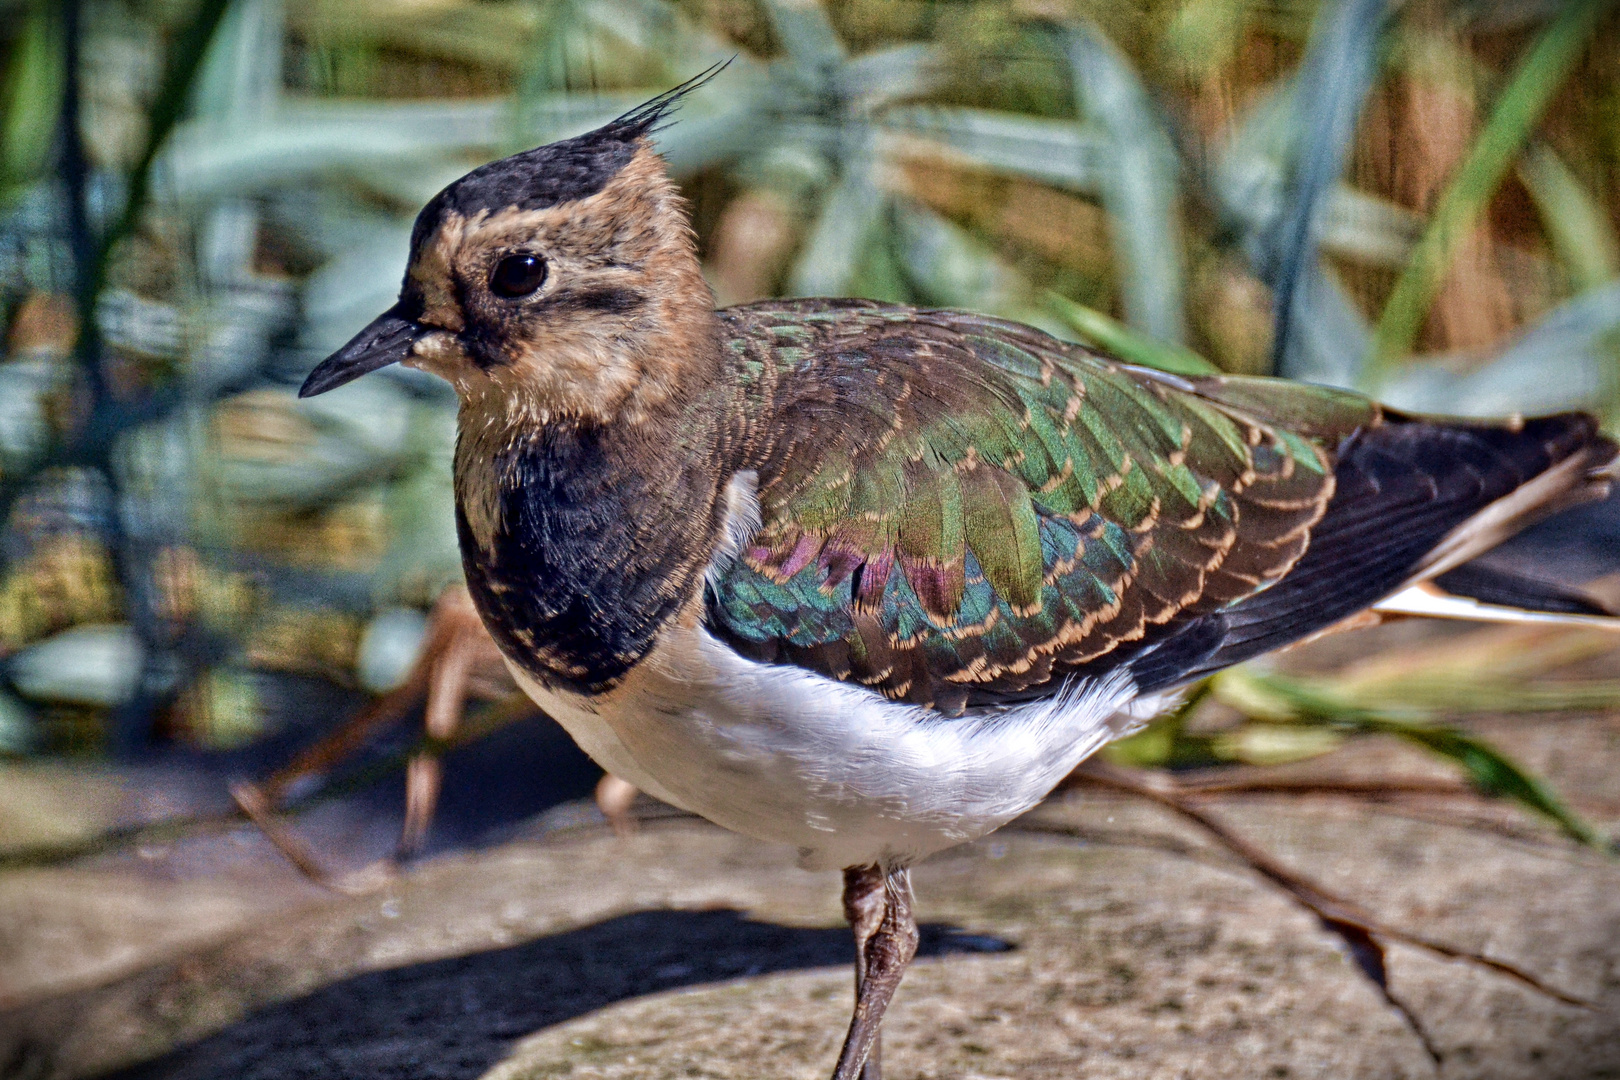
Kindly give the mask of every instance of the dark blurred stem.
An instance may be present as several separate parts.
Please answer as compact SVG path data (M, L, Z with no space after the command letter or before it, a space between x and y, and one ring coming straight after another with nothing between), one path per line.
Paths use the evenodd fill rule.
M75 357L87 398L84 427L73 434L59 462L97 470L107 479L109 504L104 537L117 579L123 584L129 618L150 654L152 644L149 619L143 618L145 590L140 583L121 520L118 478L110 463L111 438L100 437L114 403L107 383L96 306L103 285L108 249L105 237L99 242L92 228L89 204L89 168L83 143L81 105L83 98L81 51L84 0L69 0L61 6L64 78L59 141L70 246L73 255L77 330ZM109 720L109 748L123 756L145 742L150 710L130 708L134 702L117 710Z
M63 22L64 91L60 121L60 166L67 195L70 238L75 267L75 296L80 328L76 350L91 402L87 420L79 431L55 438L34 470L0 476L0 525L9 520L16 499L32 487L37 474L47 468L78 464L108 470L112 447L119 435L132 428L161 419L180 402L173 388L162 388L140 403L119 403L107 392L100 337L94 314L115 247L134 232L150 190L153 161L181 116L203 59L231 0L200 0L191 19L173 40L162 84L152 106L145 143L131 173L125 203L116 223L98 238L90 226L88 210L88 164L84 156L80 120L82 95L79 65L83 14L87 0L66 0L54 9Z
M89 172L81 132L82 81L80 67L81 19L83 0L70 0L62 5L64 64L64 87L60 121L61 166L67 204L69 237L75 272L75 298L78 317L77 358L84 374L93 403L99 403L105 396L105 379L100 363L99 335L94 317L95 299L99 288L97 264L101 254L91 229L88 205Z
M93 342L99 355L99 334L94 321L95 303L104 288L116 246L134 234L149 197L154 162L184 112L191 88L231 0L201 0L193 16L172 42L164 78L149 113L147 137L129 176L127 195L119 217L102 237L88 263L88 282L80 270L83 288L80 294L81 342ZM97 362L90 380L94 403L89 421L66 456L104 467L116 437L124 431L157 418L173 401L173 395L163 395L143 408L117 404L106 392L104 377ZM77 125L77 70L70 66L68 77L75 124L69 143L83 151ZM77 33L68 33L71 63L77 58ZM86 0L73 0L67 5L76 23L78 9ZM82 189L75 205L83 207Z
M104 239L97 263L96 289L104 285L109 258L114 246L134 232L150 191L153 164L172 130L183 115L191 90L211 42L231 0L200 0L193 17L172 42L164 80L150 110L147 137L140 156L131 171L128 194L121 215Z
M74 258L78 331L76 355L89 400L84 425L47 457L46 465L72 464L99 470L106 478L109 490L108 545L124 593L127 617L143 643L146 660L135 696L109 719L111 749L123 755L137 752L149 742L152 716L159 702L152 690L168 661L169 643L154 609L149 546L130 537L122 519L123 503L113 454L120 434L161 417L178 399L171 389L136 405L119 401L108 386L96 309L118 244L134 234L148 199L155 159L184 111L193 84L230 0L201 0L193 16L172 43L164 78L151 108L146 139L130 174L126 198L120 216L98 239L92 231L88 206L89 170L84 151L81 120L82 85L80 58L85 0L70 0L62 5L65 78L61 122L62 167L68 205L70 242ZM13 503L31 478L0 490L0 521L8 517Z

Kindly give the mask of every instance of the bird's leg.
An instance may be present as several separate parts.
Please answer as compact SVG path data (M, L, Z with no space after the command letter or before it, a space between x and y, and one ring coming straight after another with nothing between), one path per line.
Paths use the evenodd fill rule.
M595 801L600 811L607 820L616 836L623 838L633 834L637 827L637 821L631 810L639 791L632 783L605 771L595 790Z
M879 1039L881 1021L906 968L916 953L919 937L911 906L912 898L908 870L900 869L886 873L876 865L845 870L844 907L856 939L856 1001L851 1023L832 1080L880 1080Z
M878 866L851 867L845 870L843 901L845 916L851 927L855 941L855 995L858 1004L865 981L867 945L881 924L885 909L884 875ZM881 1080L881 1032L873 1037L860 1080Z

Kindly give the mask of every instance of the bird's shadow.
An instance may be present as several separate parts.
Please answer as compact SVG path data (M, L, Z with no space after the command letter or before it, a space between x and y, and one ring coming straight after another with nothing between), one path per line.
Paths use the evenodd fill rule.
M515 1039L619 1001L657 992L761 974L850 964L853 946L847 930L791 927L749 920L736 910L684 911L658 910L630 914L511 947L364 974L331 984L303 997L272 1005L212 1036L120 1073L108 1080L268 1080L409 1078L413 1080L472 1080L503 1058ZM921 926L920 956L962 952L999 952L1013 947L999 938L965 933L943 924Z

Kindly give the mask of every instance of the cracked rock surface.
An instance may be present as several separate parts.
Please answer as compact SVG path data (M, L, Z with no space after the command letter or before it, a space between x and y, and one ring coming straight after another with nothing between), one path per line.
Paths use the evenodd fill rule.
M851 1001L850 947L839 917L837 875L798 870L791 853L681 818L653 820L627 840L588 824L426 863L363 896L334 897L286 880L161 880L128 864L0 875L6 934L0 966L13 1006L0 1019L0 1074L10 1077L283 1078L824 1078L830 1071ZM1513 964L1596 1008L1563 1005L1499 972L1398 945L1388 951L1388 988L1418 1026L1400 1014L1318 919L1175 814L1122 796L1076 788L994 837L933 859L914 874L925 943L885 1025L885 1074L893 1078L1329 1077L1577 1080L1620 1075L1620 864L1577 848L1504 808L1465 798L1389 803L1317 796L1223 796L1204 807L1308 879L1360 903L1385 923ZM1598 802L1612 770L1593 767L1594 756L1620 760L1620 726L1596 719L1491 732L1533 764L1558 774L1557 756L1572 756L1564 790ZM1373 740L1307 766L1344 775L1434 775L1430 760ZM107 942L132 904L143 915L122 942Z

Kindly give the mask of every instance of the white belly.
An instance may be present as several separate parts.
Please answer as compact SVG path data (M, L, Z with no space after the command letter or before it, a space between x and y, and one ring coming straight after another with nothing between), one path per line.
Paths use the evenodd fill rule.
M953 719L797 668L746 660L697 625L671 625L652 652L613 692L593 698L545 689L514 666L517 682L600 764L656 797L745 835L795 845L807 866L824 868L872 864L906 864L991 831L1032 807L1083 759L1135 723L1120 713L1136 692L1127 674L1076 685L1052 699Z

